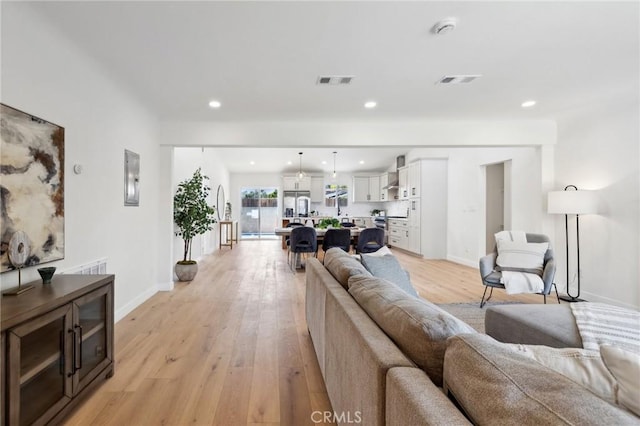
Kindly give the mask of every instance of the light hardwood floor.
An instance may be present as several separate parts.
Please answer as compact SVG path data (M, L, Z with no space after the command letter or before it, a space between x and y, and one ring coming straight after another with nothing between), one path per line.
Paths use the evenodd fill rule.
M67 420L68 425L275 425L310 425L313 411L331 411L330 405L308 333L304 316L304 272L292 273L287 265L286 252L281 249L279 240L243 241L231 250L227 248L203 259L196 279L188 284L178 282L173 292L159 292L115 325L115 374L83 403ZM476 269L441 260L425 260L396 251L399 260L410 272L412 282L423 297L436 303L479 302L483 289ZM492 299L542 303L542 296L508 296L498 289Z

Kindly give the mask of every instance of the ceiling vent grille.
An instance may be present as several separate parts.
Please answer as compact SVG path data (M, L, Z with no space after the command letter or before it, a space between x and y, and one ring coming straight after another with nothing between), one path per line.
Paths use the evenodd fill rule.
M350 84L355 77L353 76L319 76L317 80L316 84L321 85L346 85Z
M480 77L482 75L449 75L443 77L436 82L436 84L466 84L470 83Z

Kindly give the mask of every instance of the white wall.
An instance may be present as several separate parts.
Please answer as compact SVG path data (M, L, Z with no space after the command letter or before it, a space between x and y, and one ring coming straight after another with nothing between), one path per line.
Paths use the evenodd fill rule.
M407 155L407 163L420 158L448 158L448 174L447 259L477 268L479 258L485 254L485 230L486 226L485 215L485 165L501 162L511 162L510 193L506 200L511 200L511 219L512 229L550 234L554 231L546 224L543 203L544 196L541 183L542 170L539 147L463 147L459 148L421 148L411 150ZM437 184L436 182L422 184Z
M186 148L178 147L173 149L173 160L171 188L167 191L171 192L171 204L178 185L181 181L191 178L196 169L201 168L203 174L209 178L208 183L210 188L209 199L209 204L216 207L218 185L222 185L228 202L230 195L229 174L225 166L215 154L215 149L207 148ZM218 229L219 225L215 223L212 231L193 238L191 256L193 260L198 260L218 249L219 237ZM183 240L174 234L172 242L173 246L172 252L175 263L183 258ZM224 213L224 206L221 206L221 217ZM173 288L169 283L167 290ZM171 283L175 279L172 274Z
M156 271L157 259L158 155L158 124L153 116L106 74L104 70L76 48L27 5L18 3L2 3L2 102L65 127L65 259L51 264L63 272L103 257L107 258L108 272L116 275L115 301L116 319L121 317L155 292L158 279ZM123 195L124 149L137 152L141 157L140 207L125 207ZM17 284L17 273L6 273L2 275L2 289ZM39 278L35 267L25 269L23 277L26 281ZM71 171L73 164L81 164L85 169L80 176Z
M556 126L552 120L493 121L445 120L434 121L420 120L396 120L398 121L342 122L252 122L230 123L202 122L163 122L161 130L163 141L165 145L204 146L277 146L281 147L328 146L353 146L357 147L399 145L420 147L426 145L449 146L505 146L518 145L525 146L555 144Z
M598 190L601 200L601 212L596 215L584 215L580 217L581 297L591 301L601 301L639 308L640 304L640 242L640 116L638 96L639 87L628 89L628 96L610 100L601 99L598 104L576 110L558 121L558 143L556 153L556 190L560 190L571 183L581 189ZM557 254L559 262L557 281L564 287L566 279L566 260L564 250ZM565 247L564 216L558 215L555 219L558 246ZM573 295L576 291L575 268L570 266L570 284ZM575 223L572 217L569 232L575 234Z

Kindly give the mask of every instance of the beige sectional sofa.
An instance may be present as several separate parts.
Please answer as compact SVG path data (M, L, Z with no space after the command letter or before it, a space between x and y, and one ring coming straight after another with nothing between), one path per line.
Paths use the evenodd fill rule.
M476 333L468 326L432 304L407 293L391 282L371 275L356 258L338 249L329 249L322 265L317 259L310 259L306 265L306 318L310 334L336 419L357 419L363 425L391 425L534 424L638 424L638 419L624 410L596 396L585 388L557 373L538 365L488 336Z

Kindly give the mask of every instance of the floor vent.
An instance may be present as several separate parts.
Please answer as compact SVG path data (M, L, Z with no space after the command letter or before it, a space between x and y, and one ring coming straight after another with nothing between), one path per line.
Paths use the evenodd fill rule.
M64 272L66 274L96 275L103 274L107 274L107 258L103 258L71 269Z
M319 85L346 85L350 84L356 76L318 76L316 84Z
M436 84L465 84L470 83L480 77L482 75L449 75L443 77L436 82Z

